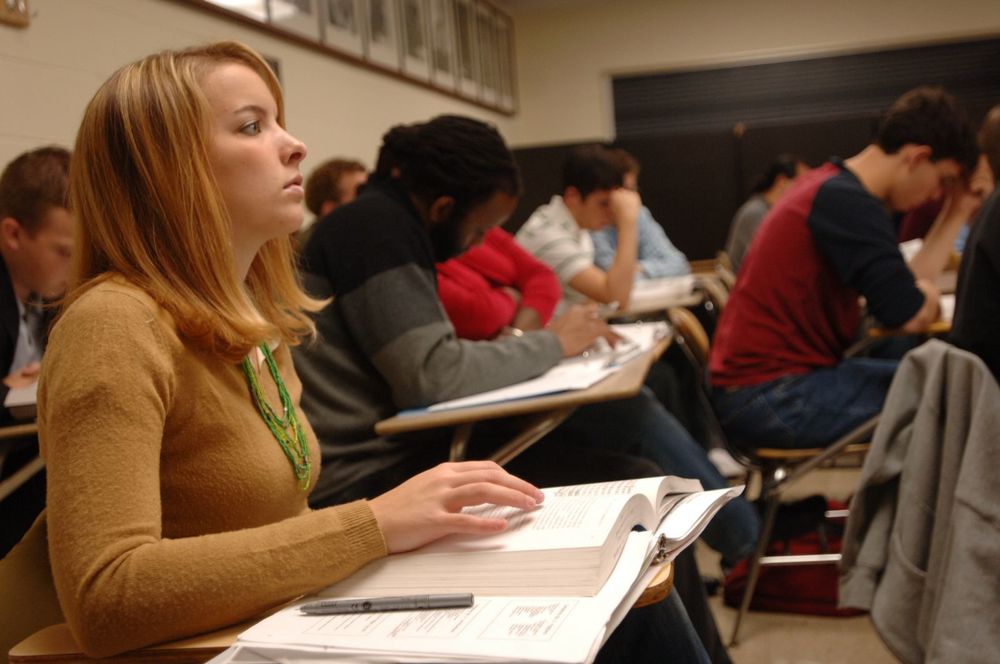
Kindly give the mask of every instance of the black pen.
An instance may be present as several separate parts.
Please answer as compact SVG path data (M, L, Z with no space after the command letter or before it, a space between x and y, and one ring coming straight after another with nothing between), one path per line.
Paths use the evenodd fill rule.
M312 615L342 614L359 613L470 607L475 603L472 593L460 593L458 594L432 594L346 599L322 600L305 604L299 607L302 612Z

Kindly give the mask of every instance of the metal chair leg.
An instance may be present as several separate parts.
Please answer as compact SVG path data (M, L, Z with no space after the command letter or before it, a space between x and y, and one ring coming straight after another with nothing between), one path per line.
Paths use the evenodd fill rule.
M780 495L769 491L767 487L767 478L764 478L764 487L765 513L758 542L749 566L747 580L731 636L729 647L737 645L740 626L744 617L748 611L759 575L761 566L761 561L767 549L773 529L780 500Z

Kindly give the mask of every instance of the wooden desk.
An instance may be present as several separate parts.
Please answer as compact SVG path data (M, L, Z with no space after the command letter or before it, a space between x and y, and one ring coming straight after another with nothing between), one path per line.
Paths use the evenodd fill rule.
M78 664L94 662L113 664L143 664L150 662L169 664L201 664L222 652L236 641L237 636L262 618L253 619L206 634L150 647L111 657L96 660L88 657L82 653L67 625L63 623L44 628L16 645L9 653L9 664ZM661 601L667 597L673 588L674 569L672 562L663 565L634 604L635 609Z
M380 435L390 435L442 427L456 427L452 440L450 461L464 460L469 439L475 422L513 416L530 416L521 432L492 455L489 459L504 465L559 425L580 406L592 403L628 398L638 393L652 364L672 343L672 333L659 340L654 348L630 360L617 371L589 388L548 395L436 412L427 412L411 415L397 415L376 424L375 431Z

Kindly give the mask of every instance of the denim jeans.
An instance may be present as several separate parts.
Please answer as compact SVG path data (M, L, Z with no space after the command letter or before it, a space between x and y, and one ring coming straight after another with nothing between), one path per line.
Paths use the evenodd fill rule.
M648 388L644 387L637 396L627 399L593 404L580 408L551 434L576 445L620 452L648 459L658 465L665 474L699 479L706 490L723 488L729 485L708 458L705 449L694 440L683 426L669 413ZM754 507L741 496L725 505L709 523L701 537L712 548L722 554L723 566L731 566L752 552L759 534L760 520Z
M881 411L890 384L898 364L897 360L865 358L846 358L834 367L815 370L806 374L786 377L748 387L712 390L717 414L727 434L735 445L751 450L758 447L797 448L823 447L833 442Z

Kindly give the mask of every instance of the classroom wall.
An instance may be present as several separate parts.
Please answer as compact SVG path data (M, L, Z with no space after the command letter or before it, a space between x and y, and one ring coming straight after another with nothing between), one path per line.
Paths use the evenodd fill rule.
M358 67L213 14L171 0L30 0L32 18L30 27L22 30L0 24L0 166L31 147L51 143L71 146L85 106L101 83L118 67L156 50L180 47L222 39L237 39L280 61L286 98L287 121L290 131L306 142L310 152L302 169L306 171L332 155L359 157L371 167L382 135L390 125L426 119L441 113L461 113L493 122L506 134L512 121L507 117Z
M515 23L521 111L508 138L518 147L612 139L614 134L610 84L612 74L672 70L864 50L949 39L1000 34L1000 0L840 0L826 3L765 0L633 0L610 2L587 0L510 0Z

